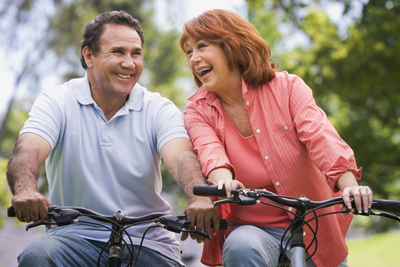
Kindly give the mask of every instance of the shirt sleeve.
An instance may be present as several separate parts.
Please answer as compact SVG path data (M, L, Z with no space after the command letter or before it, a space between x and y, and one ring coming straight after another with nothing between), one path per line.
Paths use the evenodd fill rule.
M51 91L49 92L43 92L37 99L34 103L30 112L29 113L29 118L25 123L23 128L21 129L20 134L29 132L30 133L34 133L42 137L47 140L53 149L56 145L60 133L62 116L60 116L60 104L56 104L55 100L52 96Z
M211 120L217 116L217 110L213 115L210 109L205 110L201 108L200 104L189 103L185 110L184 115L185 125L194 146L194 149L197 154L202 167L203 174L207 177L211 171L217 168L224 167L230 169L234 179L236 175L236 172L233 166L230 162L227 156L221 139L220 132L218 134Z
M152 108L158 110L156 117L156 131L155 131L157 138L157 149L160 153L164 144L173 139L182 137L185 138L189 138L188 134L185 128L182 112L174 105L171 101L164 98L160 98L161 100Z
M335 184L343 172L352 171L357 179L361 179L361 168L357 170L357 167L353 151L344 140L342 140L322 109L317 106L313 97L311 89L305 84L303 80L295 75L289 84L289 99L290 110L300 141L305 144L309 152L310 157L324 175L328 184L334 192L338 191Z

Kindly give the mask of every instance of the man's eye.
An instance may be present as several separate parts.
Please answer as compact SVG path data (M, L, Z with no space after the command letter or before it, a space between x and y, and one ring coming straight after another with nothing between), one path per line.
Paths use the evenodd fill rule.
M120 50L114 50L113 53L122 54L124 53Z

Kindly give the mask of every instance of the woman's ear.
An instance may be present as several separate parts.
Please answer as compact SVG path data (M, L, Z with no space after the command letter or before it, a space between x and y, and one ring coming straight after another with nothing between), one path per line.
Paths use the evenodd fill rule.
M85 46L82 51L82 54L84 58L86 64L88 68L94 67L93 66L93 54L91 50L88 46Z

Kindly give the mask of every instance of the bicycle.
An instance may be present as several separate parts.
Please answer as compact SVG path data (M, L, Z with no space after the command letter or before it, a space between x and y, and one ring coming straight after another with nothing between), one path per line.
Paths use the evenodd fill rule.
M121 255L123 242L127 246L128 244L123 237L123 233L126 233L130 244L133 244L132 240L126 230L127 228L144 223L154 223L144 233L140 243L135 262L133 264L134 254L133 247L126 246L129 251L130 259L128 266L135 266L139 257L145 236L148 230L155 227L160 227L176 233L186 232L198 234L204 237L211 239L210 235L195 229L189 229L185 228L192 223L187 219L186 214L175 214L155 213L140 217L133 217L125 215L120 211L112 215L107 215L101 214L86 208L70 206L55 206L48 206L48 217L52 219L49 221L42 221L31 223L26 226L26 231L34 227L42 225L56 225L59 227L76 223L83 223L100 225L111 231L110 237L108 241L104 246L99 256L97 266L100 266L100 259L107 245L109 245L109 256L107 262L107 267L120 267L122 263ZM92 222L78 220L80 216L85 216L100 222L112 224L111 228L105 225ZM228 229L228 222L225 220L220 220L220 225L219 229L224 230ZM14 207L12 206L7 209L8 217L16 217Z
M316 236L318 231L318 217L325 216L337 213L347 213L351 212L356 215L370 216L370 215L386 217L400 222L400 217L386 212L400 213L400 202L388 200L373 199L372 207L366 212L357 213L354 200L351 198L352 210L341 212L332 212L319 215L315 214L315 210L329 207L334 205L343 204L343 201L341 197L332 198L324 201L312 201L306 198L304 195L299 198L277 195L266 190L252 189L239 189L231 191L232 198L221 200L214 202L214 206L231 203L242 205L264 204L273 206L277 208L284 209L295 216L291 221L289 226L283 236L280 243L281 254L278 266L282 266L302 267L306 266L306 262L316 253L317 245L313 253L309 253L310 256L306 259L305 254L314 242L317 244ZM219 197L226 197L225 187L219 191L216 185L198 185L193 188L193 193L198 196ZM303 238L303 234L304 226L306 226L311 230L313 237L311 244L306 248ZM291 240L290 251L291 249L291 259L285 259L285 253L289 242L283 247L283 241L285 236L290 231L289 241ZM264 202L259 199L261 197L269 199L282 206L275 205L270 203ZM308 223L313 220L316 220L316 227L315 231ZM315 215L311 219L306 220L306 216L312 213ZM291 207L297 210L294 212L281 206ZM379 210L385 212L376 212L371 210Z

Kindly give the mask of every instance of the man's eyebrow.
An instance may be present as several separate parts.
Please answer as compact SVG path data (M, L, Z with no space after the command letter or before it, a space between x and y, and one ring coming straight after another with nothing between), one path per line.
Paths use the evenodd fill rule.
M111 50L124 50L127 48L123 47L115 46L116 47L111 47ZM138 47L133 50L135 51L142 51L142 48L140 47Z

